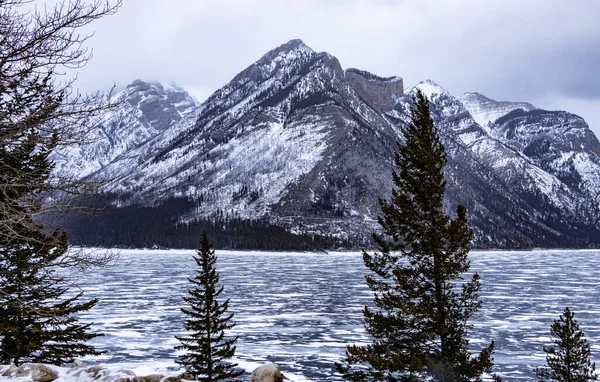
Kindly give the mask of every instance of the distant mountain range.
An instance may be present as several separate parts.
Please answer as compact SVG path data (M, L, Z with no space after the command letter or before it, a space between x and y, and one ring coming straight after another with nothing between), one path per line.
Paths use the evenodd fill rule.
M402 77L382 77L357 69L343 69L338 60L328 53L316 53L300 40L293 40L265 54L200 104L182 88L137 80L115 96L124 101L123 107L98 118L95 142L84 147L73 147L56 154L57 171L70 172L79 177L111 179L106 188L113 208L159 208L172 199L188 201L167 223L178 226L216 219L261 220L295 233L359 239L361 246L377 226L378 197L390 197L393 152L401 136L399 126L407 122L412 94L419 88L427 96L448 155L446 209L451 213L457 204L464 204L476 234L474 245L481 248L584 247L600 245L600 231L594 225L600 199L600 143L582 118L564 111L545 111L523 102L497 102L475 92L455 97L429 79L405 90Z

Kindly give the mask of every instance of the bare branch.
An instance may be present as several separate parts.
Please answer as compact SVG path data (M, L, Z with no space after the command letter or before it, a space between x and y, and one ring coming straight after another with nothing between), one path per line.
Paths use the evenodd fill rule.
M104 16L114 14L122 4L122 0L64 0L49 8L26 11L27 0L0 0L0 242L7 247L16 241L37 242L50 240L61 229L48 218L48 214L63 214L88 207L85 198L99 194L101 181L83 181L66 174L52 172L52 166L38 166L39 161L47 161L50 154L59 148L77 143L82 144L92 139L95 120L100 113L117 106L111 90L105 93L81 94L75 88L76 77L65 80L62 76L70 70L83 67L92 58L92 51L85 45L94 34L80 34L81 28ZM86 252L70 252L65 258L55 262L56 266L82 267L106 264L107 258L91 256ZM46 232L46 236L38 236L39 231Z

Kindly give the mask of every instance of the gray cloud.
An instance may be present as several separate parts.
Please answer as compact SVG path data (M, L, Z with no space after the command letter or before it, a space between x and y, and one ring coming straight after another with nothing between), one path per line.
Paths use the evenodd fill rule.
M85 90L104 88L114 83L124 85L137 78L175 82L203 99L269 50L293 38L301 38L316 51L326 51L336 56L344 67L357 67L383 76L398 75L404 77L407 86L425 79L432 79L456 96L467 91L476 91L498 100L527 101L544 108L569 110L585 117L596 134L600 133L600 76L597 69L600 63L600 24L596 21L600 12L600 2L584 0L566 2L555 0L523 1L479 1L475 0L421 1L363 0L335 1L183 0L127 0L116 15L100 20L92 26L96 34L90 43L94 50L95 57L79 75L79 86Z

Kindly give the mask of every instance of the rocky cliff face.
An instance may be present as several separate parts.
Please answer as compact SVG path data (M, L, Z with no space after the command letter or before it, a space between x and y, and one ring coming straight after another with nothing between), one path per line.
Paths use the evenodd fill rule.
M404 86L402 77L389 77L385 78L379 77L368 72L356 69L346 69L345 74L347 80L357 93L361 97L367 102L372 105L379 108L381 112L388 111L390 106L394 104L396 99L404 95Z
M581 118L565 112L545 112L525 103L496 102L474 92L456 98L430 80L405 91L401 77L384 78L356 69L343 70L337 59L327 53L316 53L299 40L293 40L269 52L240 73L198 107L184 91L136 81L121 94L128 108L100 119L101 142L91 149L100 154L90 157L88 149L76 148L66 156L68 164L81 169L80 175L115 179L106 189L117 196L116 204L153 206L170 197L184 197L195 205L179 217L181 222L223 214L246 219L266 218L295 232L322 233L342 236L369 235L379 210L376 198L390 196L392 160L396 142L402 140L399 126L407 121L412 95L418 87L430 98L433 115L448 152L446 207L450 213L459 202L467 206L479 246L513 247L526 246L585 246L594 231L581 207L600 184L599 142Z

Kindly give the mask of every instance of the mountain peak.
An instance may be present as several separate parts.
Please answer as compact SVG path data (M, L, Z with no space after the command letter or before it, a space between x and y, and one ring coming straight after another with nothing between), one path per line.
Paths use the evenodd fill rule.
M289 68L292 66L301 66L310 60L316 53L300 39L294 39L271 50L265 54L257 61L235 76L231 82L233 84L245 81L249 79L253 81L263 81L272 76L277 71L283 68Z
M129 84L128 83L127 88L132 87L143 86L150 85L154 85L163 86L157 81L147 81L137 78L139 79L136 79Z
M126 86L128 87L132 87L140 85L146 84L146 82L140 79L137 79L128 85Z
M465 100L478 100L488 102L494 102L493 100L477 92L466 92L458 97L462 102L463 98Z
M310 49L301 39L294 39L290 40L286 43L283 44L279 47L282 48L286 47L289 49L303 48L307 48Z
M498 101L490 98L480 93L476 92L467 92L458 97L461 102L475 102L491 104L516 105L523 106L524 110L531 110L536 109L532 104L525 102Z
M260 61L266 58L266 59L271 60L276 57L283 54L288 54L296 52L307 54L314 54L315 52L300 39L293 39L273 49L266 53Z
M524 111L530 111L536 109L534 106L529 103L523 102L517 102L497 101L489 98L479 93L473 92L469 92L458 97L459 100L473 117L476 122L490 132L488 125L494 122L499 118L506 115L516 109L521 109Z
M145 92L152 91L160 93L164 93L164 86L160 82L156 81L146 81L139 79L137 79L132 82L126 86L125 90L129 93L134 92Z
M173 122L177 121L192 111L198 106L198 102L188 93L182 88L174 84L164 85L157 81L145 81L137 78L116 96L125 101L132 107L141 111L144 121L148 123L157 131L162 131L168 128ZM162 110L158 113L156 110Z
M439 85L433 81L429 79L422 81L410 89L407 93L412 93L419 89L430 101L434 95L447 94L449 93Z

